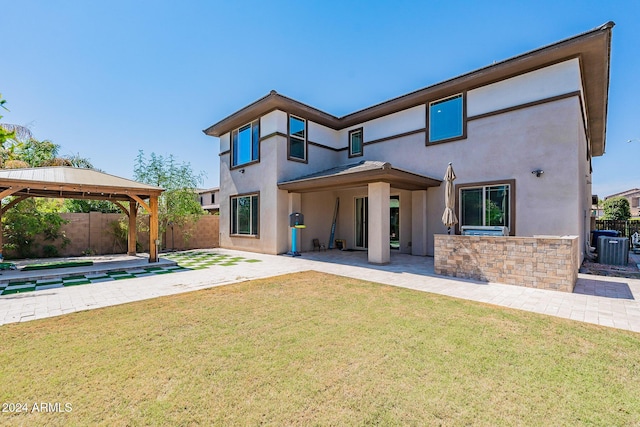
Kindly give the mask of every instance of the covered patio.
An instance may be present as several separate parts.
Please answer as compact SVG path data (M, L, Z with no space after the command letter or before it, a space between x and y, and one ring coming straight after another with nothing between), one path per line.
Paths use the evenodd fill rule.
M137 227L136 222L138 207L144 208L149 213L149 262L158 262L158 198L164 189L90 169L66 167L42 167L38 168L10 169L0 170L0 200L10 196L15 197L0 208L0 220L6 211L27 198L35 197L61 198L111 201L116 205L127 215L129 220L127 254L131 256L136 256L136 243ZM2 246L2 233L0 233L0 254Z
M368 262L374 264L387 264L391 261L390 252L390 215L389 202L393 190L410 192L411 196L410 208L412 253L424 255L422 246L426 246L427 231L426 226L426 207L427 199L426 192L429 187L438 187L442 181L438 179L425 176L393 167L389 162L375 161L361 161L361 162L344 165L279 183L278 188L289 192L289 213L303 211L302 194L326 191L338 192L359 189L367 199L368 210L366 223ZM344 227L352 227L348 223Z

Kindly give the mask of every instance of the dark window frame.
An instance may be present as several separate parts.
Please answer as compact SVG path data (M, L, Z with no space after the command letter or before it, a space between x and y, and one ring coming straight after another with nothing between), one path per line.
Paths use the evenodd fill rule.
M363 156L364 150L364 136L363 127L362 127L348 131L348 157L350 158ZM352 135L359 133L361 138L360 145L360 151L355 153L353 152Z
M260 162L261 143L260 132L260 119L257 119L237 128L230 132L230 168L231 170L245 167ZM251 138L250 144L251 150L251 160L245 163L236 163L236 150L234 140L235 134L239 138L240 130L245 128L249 126ZM257 128L257 139L256 136L256 130Z
M455 185L455 197L456 215L458 216L459 222L456 226L456 233L460 234L460 227L465 224L461 224L462 219L461 190L476 188L480 188L503 185L509 185L509 228L509 236L515 236L516 226L516 179L503 179L505 180L500 180L480 182L459 184Z
M467 93L465 91L459 93L427 102L426 107L426 118L425 141L426 146L462 140L467 138ZM462 99L462 134L448 138L431 141L430 132L430 125L432 121L430 116L431 114L431 106L435 104L444 102L459 97Z
M308 163L308 120L298 116L292 114L288 114L287 121L287 160L289 160L304 163ZM294 118L303 122L304 124L304 138L303 140L299 137L291 134L291 118ZM291 144L293 138L298 141L302 141L304 148L304 158L295 157L291 155Z
M237 194L229 196L229 209L230 215L229 230L229 234L231 237L252 238L260 238L260 191L247 193ZM238 233L234 233L234 222L233 205L234 199L245 198L248 197L256 197L257 199L256 206L257 204L257 213L256 228L255 233L244 234ZM249 222L250 228L254 227L253 226L253 213ZM250 207L253 207L253 204L250 200ZM236 221L236 231L238 225Z

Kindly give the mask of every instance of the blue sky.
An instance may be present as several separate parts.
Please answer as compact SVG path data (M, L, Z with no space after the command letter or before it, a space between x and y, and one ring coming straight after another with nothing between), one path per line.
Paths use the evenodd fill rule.
M37 139L49 139L62 146L62 154L79 154L90 159L95 166L107 172L131 178L138 149L163 155L172 154L206 174L203 187L218 186L218 140L204 135L201 130L274 90L337 116L340 116L586 31L611 20L617 23L613 31L606 155L594 160L594 193L600 197L640 185L640 1L412 1L170 1L0 0L0 45L3 59L0 68L0 89L11 112L5 112L3 121L30 126Z

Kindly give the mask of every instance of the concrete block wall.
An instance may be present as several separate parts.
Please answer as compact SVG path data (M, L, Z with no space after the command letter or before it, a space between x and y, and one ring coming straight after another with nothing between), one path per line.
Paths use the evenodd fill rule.
M163 237L163 247L178 250L183 250L201 248L210 248L219 247L219 215L208 215L201 216L196 224L186 226L185 228L174 226L173 233L170 226L167 230Z
M434 235L434 269L436 274L536 288L572 292L576 283L579 266L579 240L578 236L556 237L503 237L481 236Z
M127 253L127 243L120 241L115 237L112 224L126 218L123 214L113 213L104 214L99 212L89 213L65 213L60 216L69 222L63 225L61 230L71 242L63 249L60 240L53 242L45 241L41 238L36 239L37 246L32 251L38 256L42 256L42 250L45 245L53 245L57 247L60 256L81 256L86 253L97 254ZM171 249L182 250L200 248L212 248L219 247L219 215L206 215L199 218L197 223L183 228L174 226L172 243L171 227L161 237L163 249ZM148 230L148 215L140 215L138 219L138 235L137 240L141 247L140 252L149 252L149 236L148 231L141 231L141 225ZM14 254L10 251L5 251L5 256L10 257ZM187 231L191 238L186 238Z

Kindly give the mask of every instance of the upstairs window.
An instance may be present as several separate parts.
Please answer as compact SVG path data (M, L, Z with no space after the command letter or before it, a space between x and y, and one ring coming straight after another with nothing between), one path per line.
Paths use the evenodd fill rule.
M441 142L462 137L464 136L464 102L463 95L460 94L452 97L430 103L428 112L429 142Z
M359 128L349 132L349 157L363 156L363 128Z
M288 154L288 159L300 161L306 161L307 147L307 143L306 120L290 115L289 118L289 131Z
M215 204L215 193L212 193L211 196L211 204Z
M259 119L232 132L232 167L239 166L259 160L259 146L260 132Z

